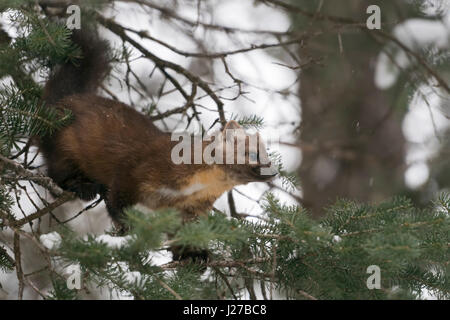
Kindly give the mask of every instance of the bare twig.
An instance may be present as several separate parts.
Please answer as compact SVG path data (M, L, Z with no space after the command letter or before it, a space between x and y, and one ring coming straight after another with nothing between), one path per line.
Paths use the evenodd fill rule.
M218 97L208 84L199 77L191 73L179 65L166 60L161 59L142 46L142 45L127 35L124 28L111 19L106 18L100 15L97 16L99 23L121 38L124 41L128 42L143 54L147 58L154 62L161 71L167 75L166 69L170 69L182 75L205 91L217 105L219 116L222 126L225 126L226 122L223 106L223 102ZM169 79L176 87L180 87L178 83L171 77ZM183 94L186 99L188 95Z
M303 45L304 41L314 36L322 34L322 32L318 32L311 34L303 34L294 38L290 40L285 41L281 41L274 43L264 43L257 45L252 45L249 47L234 50L219 52L207 52L203 53L199 52L189 52L178 49L178 48L152 36L145 30L138 31L131 28L123 27L124 30L134 33L138 35L142 38L145 38L155 42L167 48L176 53L185 57L191 57L213 59L221 59L226 57L230 55L234 55L251 51L285 46L294 44L298 44Z
M160 285L168 291L178 300L183 300L181 296L171 288L162 280L158 277L156 277L156 279Z
M14 233L14 250L15 260L16 272L19 284L18 295L18 299L21 300L23 299L24 282L24 278L21 261L20 237L20 236L18 232Z
M365 22L354 21L353 19L323 14L318 12L314 13L310 12L292 4L278 0L257 0L261 2L274 5L291 13L294 12L310 18L332 22L345 25L350 25L355 27L366 33L373 33L381 37L393 42L401 48L407 54L415 58L420 65L433 77L435 78L441 87L449 93L450 93L450 87L444 79L428 65L424 58L412 50L401 41L395 37L381 30L376 29L372 30L368 29Z
M61 195L66 192L60 188L51 178L38 174L34 173L31 171L26 169L20 164L1 155L0 156L0 161L4 163L8 167L13 170L17 173L22 177L26 178L29 180L34 181L38 184L46 188L55 195Z
M297 292L306 298L310 300L319 300L313 296L302 290L298 290Z

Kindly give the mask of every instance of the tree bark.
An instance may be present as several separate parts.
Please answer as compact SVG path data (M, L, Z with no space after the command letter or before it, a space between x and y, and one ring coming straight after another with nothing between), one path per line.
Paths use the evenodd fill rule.
M396 97L394 90L383 91L376 87L374 75L377 57L383 47L366 33L355 28L353 33L333 33L311 40L306 49L301 49L300 56L305 59L322 57L323 68L316 66L301 71L300 81L300 92L302 112L302 121L300 129L300 145L309 147L303 149L303 159L299 173L305 203L315 217L323 214L323 209L338 198L348 198L364 201L377 201L393 195L403 188L404 156L405 142L401 128L401 115L395 110L393 104ZM326 1L321 13L346 16L363 21L367 18L366 9L368 4L363 1L346 1L345 9L340 1ZM330 28L330 22L314 22L314 26Z

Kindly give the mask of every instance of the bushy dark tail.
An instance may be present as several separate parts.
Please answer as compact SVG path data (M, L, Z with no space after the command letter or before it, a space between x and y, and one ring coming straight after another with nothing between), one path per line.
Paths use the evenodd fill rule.
M52 72L48 81L44 89L43 100L47 103L52 105L64 97L75 94L81 94L96 93L96 91L110 71L110 67L108 55L109 49L109 45L105 40L101 40L95 31L83 28L80 30L74 30L71 37L73 43L81 48L82 56L74 61L68 61L61 65L56 66Z

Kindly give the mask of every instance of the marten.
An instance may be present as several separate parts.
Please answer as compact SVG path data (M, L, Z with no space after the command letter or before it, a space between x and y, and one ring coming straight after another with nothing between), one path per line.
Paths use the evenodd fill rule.
M246 141L245 159L251 158L257 162L252 164L248 160L243 164L185 164L174 164L171 158L171 150L179 142L171 140L171 134L160 130L148 117L123 103L97 95L97 91L111 70L108 56L109 44L100 38L95 30L79 30L73 30L71 39L81 50L83 56L75 61L68 61L52 69L44 90L43 99L48 106L60 110L67 109L71 111L72 122L50 135L40 138L38 143L45 160L49 176L63 189L74 193L82 200L93 200L98 194L104 199L108 212L115 223L119 224L124 209L139 204L152 210L170 207L176 208L182 215L185 221L210 212L217 198L237 185L260 181L267 181L273 178L274 174L261 174L261 167L270 167L263 143L259 141L257 150L250 150L247 135L236 121L228 121L222 130L233 129L241 130L239 136ZM221 143L225 146L225 134L220 134ZM174 259L183 258L182 254L174 254ZM210 142L205 141L201 144L204 149Z

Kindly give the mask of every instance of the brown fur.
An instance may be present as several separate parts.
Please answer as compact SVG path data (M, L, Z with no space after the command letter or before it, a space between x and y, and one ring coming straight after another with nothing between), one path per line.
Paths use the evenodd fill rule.
M171 159L171 149L178 141L171 141L169 133L164 133L155 126L150 119L125 104L95 95L97 87L110 67L92 63L106 61L101 49L105 47L105 42L92 40L91 35L83 39L83 34L75 33L74 38L86 54L77 67L69 64L62 65L51 76L45 89L44 99L50 106L60 109L69 109L73 115L73 122L50 136L44 137L38 142L46 160L49 176L64 189L74 192L82 199L91 200L98 195L104 198L109 212L114 221L118 222L124 208L140 203L151 209L174 207L182 212L185 221L210 211L214 202L220 195L237 185L253 181L263 181L270 177L258 176L253 170L261 165L174 164ZM240 128L236 122L230 121L226 127L233 128ZM205 187L198 190L194 189L200 185ZM58 81L65 81L63 86Z
M64 98L58 103L58 107L71 110L74 118L72 123L55 134L42 140L41 147L46 158L50 176L64 188L77 193L82 199L89 200L99 194L105 197L110 212L113 218L117 218L125 207L141 202L153 210L172 206L190 216L202 214L211 209L214 202L220 195L237 185L248 182L246 176L239 177L239 170L248 165L238 165L174 164L170 158L172 147L178 142L171 141L170 134L162 132L146 117L125 104L93 95L75 95ZM181 192L196 184L208 185L208 187L185 196L166 196L158 191L162 188Z

